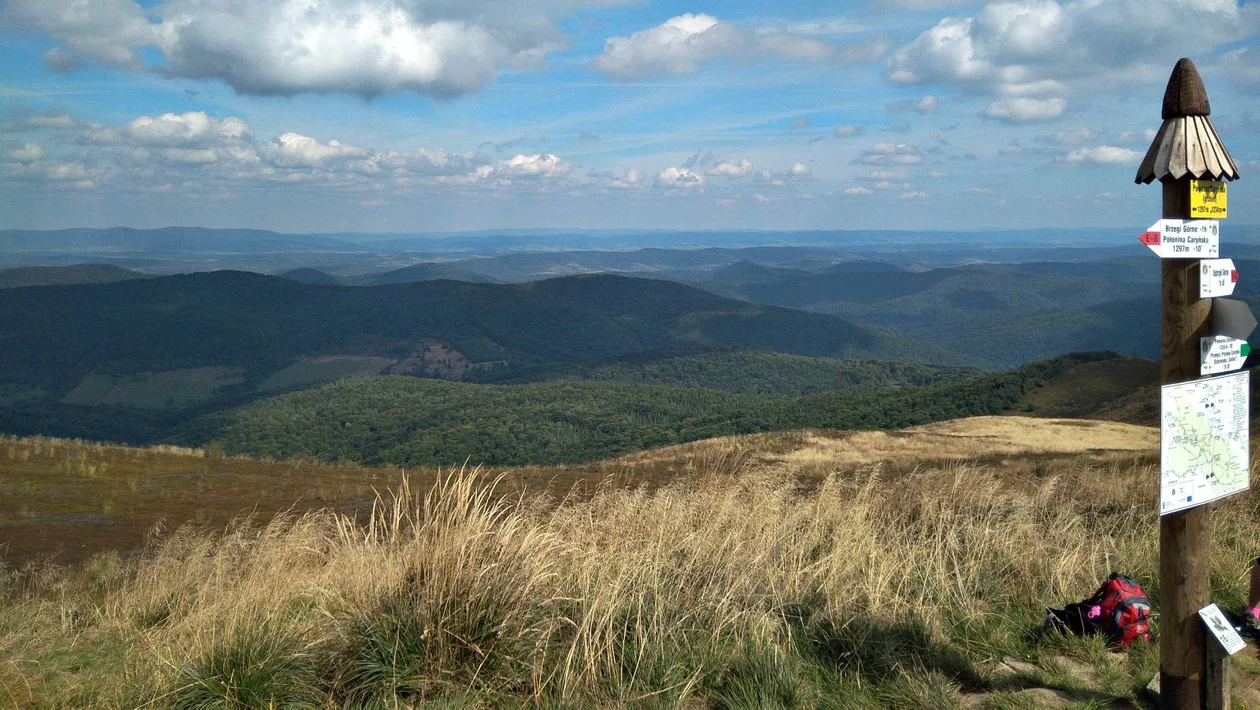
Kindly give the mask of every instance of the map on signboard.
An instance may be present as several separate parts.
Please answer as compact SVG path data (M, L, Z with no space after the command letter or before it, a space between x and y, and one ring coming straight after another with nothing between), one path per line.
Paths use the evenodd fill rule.
M1160 515L1197 506L1249 488L1249 370L1234 374L1161 386L1161 487Z

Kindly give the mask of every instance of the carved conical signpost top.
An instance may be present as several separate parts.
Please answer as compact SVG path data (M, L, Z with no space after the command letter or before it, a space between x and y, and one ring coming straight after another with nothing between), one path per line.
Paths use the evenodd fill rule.
M1207 180L1236 180L1239 176L1237 167L1216 131L1209 116L1210 106L1206 90L1196 67L1190 59L1182 58L1176 64L1169 79L1163 100L1162 113L1163 123L1153 140L1137 172L1135 182L1142 184L1154 181L1177 180L1188 178Z
M1198 70L1189 58L1182 58L1176 64L1169 79L1163 100L1162 115L1163 120L1189 116L1207 116L1211 113L1209 100Z

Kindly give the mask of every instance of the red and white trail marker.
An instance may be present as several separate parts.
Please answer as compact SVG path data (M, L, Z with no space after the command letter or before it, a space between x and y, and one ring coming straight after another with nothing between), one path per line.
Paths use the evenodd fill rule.
M1232 259L1206 259L1200 261L1200 298L1208 298L1228 296L1233 294L1239 278L1239 274Z
M1213 220L1160 219L1137 238L1160 257L1174 259L1215 258L1219 253L1219 221Z

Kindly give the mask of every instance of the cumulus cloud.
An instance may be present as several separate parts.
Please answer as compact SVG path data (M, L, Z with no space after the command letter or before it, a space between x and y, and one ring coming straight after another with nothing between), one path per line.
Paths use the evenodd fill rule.
M197 111L180 114L167 113L157 117L141 116L119 127L92 127L85 136L87 140L114 143L124 142L134 145L150 147L181 147L214 145L240 142L252 138L252 129L240 118L230 117L221 120L210 117L204 112Z
M909 200L913 200L926 199L928 196L926 192L920 191L907 191L900 194L900 199Z
M344 144L334 138L324 143L317 139L292 132L288 132L264 144L259 154L271 164L282 167L311 168L324 166L334 161L341 161L356 157L364 157L370 153L366 149Z
M713 176L738 177L749 175L753 167L752 163L746 158L737 163L726 161L719 163L708 170L706 175Z
M844 124L833 127L833 134L839 138L850 137L860 135L864 132L864 128L862 126L851 124Z
M756 32L703 13L689 13L668 19L660 25L625 36L607 38L602 54L593 61L595 69L615 78L629 80L653 76L695 73L705 61L724 56L770 56L799 61L854 61L877 58L886 51L887 45L881 38L869 39L845 46L789 32L770 31Z
M515 178L549 177L563 175L571 169L570 165L553 154L536 154L530 155L518 154L500 163L496 168L496 174L502 177Z
M18 148L8 151L7 156L12 160L19 163L30 163L41 159L44 155L44 150L41 144L30 142Z
M134 0L10 0L3 13L10 26L41 32L61 43L44 57L57 70L72 70L90 60L130 70L145 68L139 48L154 47L165 59L151 68L168 76L222 80L242 94L279 94L340 91L369 96L399 90L442 96L471 92L493 81L500 68L534 66L564 45L564 36L551 17L582 3L566 0L514 3L486 0L452 3L439 0L275 0L271 2L241 2L237 0L166 0L147 10Z
M691 188L703 185L704 179L702 175L689 169L671 166L661 171L657 176L656 180L658 185L671 188Z
M866 196L873 195L875 191L870 188L862 186L853 186L845 189L843 192L848 195L859 196Z
M1139 152L1120 147L1105 145L1075 149L1064 156L1064 161L1070 164L1131 165L1135 167L1143 154Z
M954 84L976 91L1013 95L1062 94L1069 84L1123 76L1149 68L1146 63L1155 62L1165 77L1167 58L1195 54L1245 37L1251 24L1237 0L1019 0L989 3L973 15L946 17L892 54L887 75L895 82L911 84Z
M873 170L867 175L867 179L875 181L900 180L905 180L907 177L907 172L899 170Z
M922 163L924 159L921 151L915 145L903 143L877 143L858 157L857 162L869 165L916 165Z
M1049 121L1059 117L1063 114L1066 106L1066 99L1060 98L1038 99L1027 97L1016 97L997 100L990 103L983 112L985 116L1011 123L1028 123Z
M626 190L637 189L642 189L645 185L644 174L637 170L629 169L620 177L616 178L609 183L608 187L614 189Z

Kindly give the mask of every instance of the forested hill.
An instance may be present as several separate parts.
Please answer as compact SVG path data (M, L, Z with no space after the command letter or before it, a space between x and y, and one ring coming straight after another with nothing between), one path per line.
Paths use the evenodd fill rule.
M212 272L112 283L0 290L0 342L6 363L0 384L39 386L49 396L60 397L91 376L114 377L212 367L226 368L248 388L305 357L375 357L396 362L391 372L416 372L438 348L441 362L463 373L475 368L509 373L518 368L593 360L612 360L630 353L663 348L755 348L812 356L884 358L944 364L967 364L944 352L914 339L829 316L745 303L674 283L604 275L573 277L510 285L433 281L359 288L315 285L245 272Z
M328 461L349 461L368 464L443 465L465 461L495 465L579 462L635 450L731 434L806 428L851 429L889 429L969 416L995 414L1012 409L1030 392L1078 364L1114 357L1109 354L1080 354L1032 364L1012 372L984 374L913 388L862 387L816 393L800 397L770 397L708 389L619 382L553 382L508 386L445 382L417 378L360 376L213 414L182 426L174 438L190 445L220 444L228 452L278 458L311 456Z

